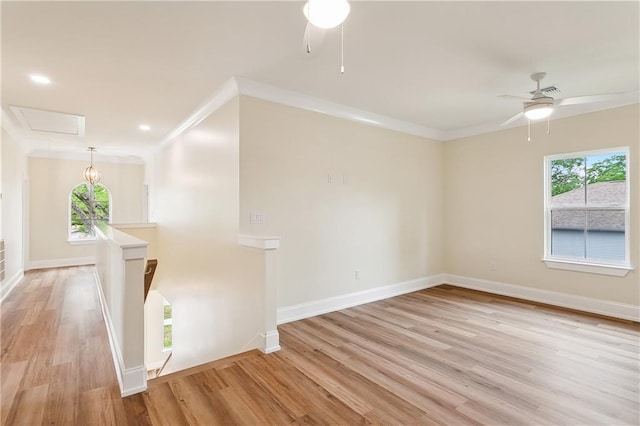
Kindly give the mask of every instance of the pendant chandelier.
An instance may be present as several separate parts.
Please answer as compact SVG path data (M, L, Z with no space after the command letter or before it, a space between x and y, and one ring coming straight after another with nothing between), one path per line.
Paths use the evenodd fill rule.
M96 150L95 147L88 147L88 151L90 151L90 165L84 169L82 176L83 176L83 179L93 185L101 181L101 174L98 169L94 166L93 159L93 154Z

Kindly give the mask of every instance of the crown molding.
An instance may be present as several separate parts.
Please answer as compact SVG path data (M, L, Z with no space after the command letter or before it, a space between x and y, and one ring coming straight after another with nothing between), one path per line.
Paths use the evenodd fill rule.
M88 155L86 150L81 152L73 151L43 150L37 149L28 153L28 157L39 158L43 158L69 160L74 160L86 162L88 161ZM96 152L94 155L94 159L96 163L106 163L129 164L144 164L144 160L137 156L130 156L110 155L100 154Z
M157 146L156 150L169 143L187 132L239 94L236 78L232 77L221 85L210 97L201 104L190 114L186 117L171 131L165 136Z
M0 118L1 126L9 135L20 147L26 153L26 147L23 141L24 139L24 133L20 126L11 117L3 107L0 107Z
M408 122L363 110L332 102L319 98L293 91L276 87L241 77L235 77L240 95L241 94L310 111L317 112L343 119L383 128L439 141L444 140L445 132L414 123Z
M501 126L502 120L457 129L445 130L432 128L336 103L294 91L273 86L242 77L235 76L231 78L224 83L206 100L181 122L157 145L157 149L181 136L236 96L243 95L328 115L339 118L442 142L450 141L478 135L490 133L526 125L526 120L519 120L507 126ZM620 99L613 102L573 106L567 109L563 108L555 111L551 118L553 120L635 104L639 102L638 92L630 92L623 95Z
M157 146L159 148L181 136L187 132L236 96L243 95L320 113L352 121L440 141L444 139L444 132L413 123L395 119L363 110L339 104L297 92L265 84L242 77L232 77L224 83L207 99L177 125Z

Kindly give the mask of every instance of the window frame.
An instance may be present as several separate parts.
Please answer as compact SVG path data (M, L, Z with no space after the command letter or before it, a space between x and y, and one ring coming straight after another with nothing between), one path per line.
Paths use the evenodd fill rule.
M72 211L71 204L73 193L77 188L83 185L88 185L90 184L84 181L73 186L69 192L67 199L67 205L68 209L67 218L67 243L73 245L94 244L97 238L93 238L73 239L71 238L72 232ZM104 188L108 195L109 199L109 223L113 222L112 221L113 207L113 199L111 191L103 183L97 183L93 186L100 186Z
M568 153L548 155L544 157L544 250L543 261L548 268L617 276L624 276L633 269L630 260L630 246L631 234L630 230L631 208L630 151L629 147L625 146ZM624 206L611 206L588 204L581 206L553 206L552 201L551 163L555 160L611 154L620 153L625 153L626 197ZM625 259L621 261L598 261L587 259L580 259L551 255L552 243L551 214L552 210L592 211L613 210L624 210L625 224Z

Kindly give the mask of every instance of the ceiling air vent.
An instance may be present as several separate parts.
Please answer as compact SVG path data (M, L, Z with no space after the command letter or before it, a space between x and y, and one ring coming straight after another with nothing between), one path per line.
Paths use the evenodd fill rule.
M540 90L543 94L548 95L560 93L560 90L555 86L548 86L550 87L541 88ZM535 91L536 90L528 92L532 95L533 95L537 92Z
M11 109L22 126L27 130L37 132L53 133L63 135L76 136L83 137L85 132L85 116L29 108L16 106L11 106Z

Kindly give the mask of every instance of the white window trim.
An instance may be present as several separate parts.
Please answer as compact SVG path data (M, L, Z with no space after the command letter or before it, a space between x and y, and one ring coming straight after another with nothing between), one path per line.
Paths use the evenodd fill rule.
M71 245L88 245L95 244L96 242L96 238L88 238L84 239L68 239L67 242Z
M71 197L74 190L79 186L88 183L86 182L81 182L81 183L74 185L69 192L67 199L67 205L68 209L67 218L67 243L71 245L82 245L95 244L96 238L75 239L71 239ZM98 185L103 187L107 192L109 196L109 223L113 222L112 221L113 203L113 198L111 193L109 189L103 184L99 183Z
M555 258L545 258L543 260L547 267L551 269L557 269L581 272L605 275L622 277L626 276L628 272L633 270L633 268L629 266L615 266L612 264L601 264L582 262L574 260L562 259L553 257Z
M630 271L634 269L630 262L630 200L631 188L630 152L629 147L615 147L611 148L544 156L544 255L542 260L548 268L624 277ZM551 195L550 166L552 161L560 159L593 156L621 152L625 153L626 163L626 205L613 207L593 205L585 206L560 206L552 207L551 202ZM564 209L579 210L625 210L625 260L621 262L595 262L591 260L569 259L551 255L551 208L558 210Z

